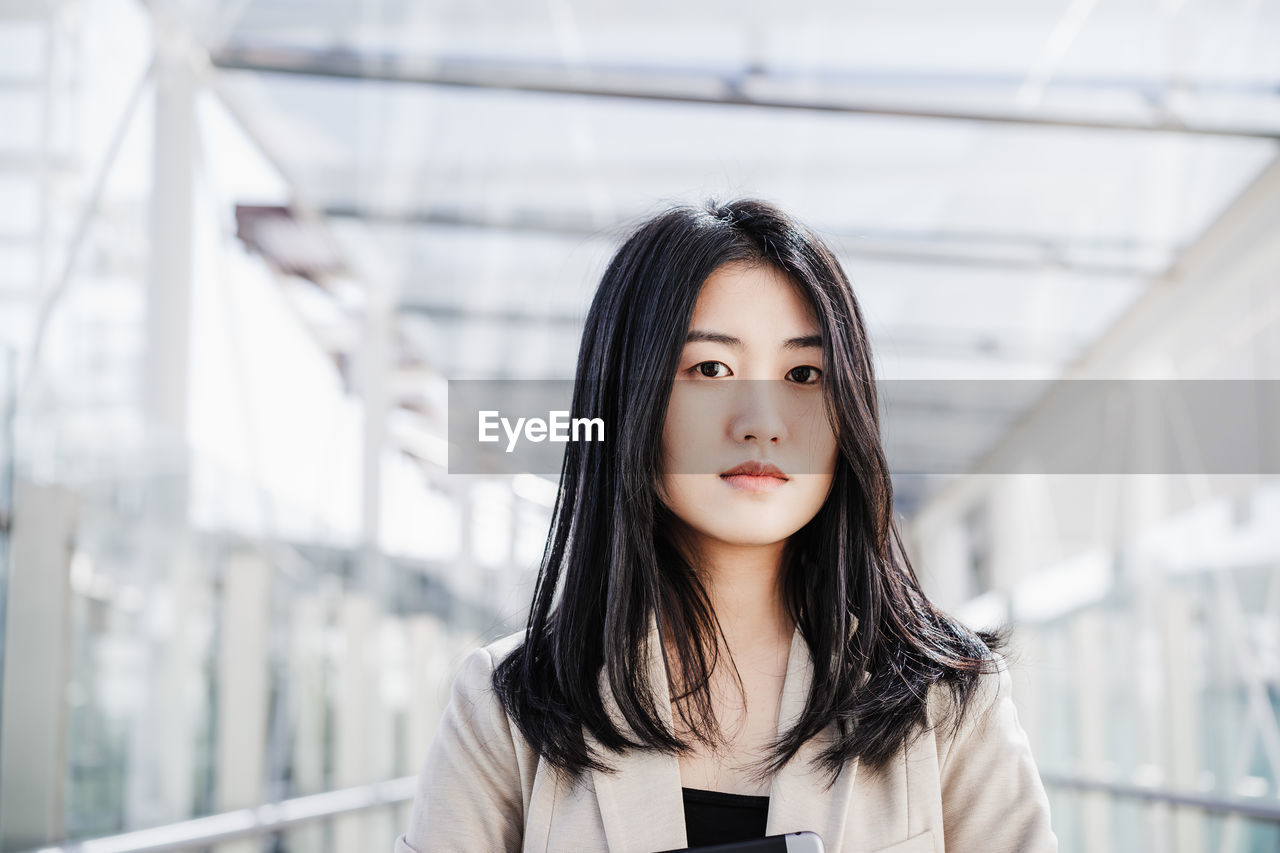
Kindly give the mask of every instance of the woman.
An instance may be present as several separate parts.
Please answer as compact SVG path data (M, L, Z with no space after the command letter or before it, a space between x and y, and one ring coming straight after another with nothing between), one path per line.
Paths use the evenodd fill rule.
M574 387L573 415L604 418L608 442L568 443L558 500L526 630L470 654L455 682L453 696L422 772L409 830L396 851L659 851L738 838L807 830L820 834L829 853L1056 850L1044 792L1012 704L995 636L975 635L933 607L921 591L893 520L891 482L880 440L872 358L859 306L836 259L816 236L767 203L747 200L669 211L642 225L611 259L587 317Z

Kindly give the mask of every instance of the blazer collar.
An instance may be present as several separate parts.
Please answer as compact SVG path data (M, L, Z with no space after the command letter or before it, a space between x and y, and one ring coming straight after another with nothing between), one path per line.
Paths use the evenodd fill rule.
M619 756L605 751L589 732L584 730L587 745L616 769L614 773L590 771L611 853L651 853L687 847L678 756L651 751L630 750ZM771 835L806 830L817 832L823 839L828 853L838 853L857 770L857 761L850 763L830 790L824 787L825 777L810 765L830 739L831 727L804 744L790 762L778 770L771 783L766 832ZM812 661L808 647L798 627L793 634L780 702L778 734L786 732L802 714L812 678ZM649 614L649 675L660 717L668 727L673 727L666 665L655 615ZM600 671L599 689L606 708L621 732L631 733L612 695L606 672Z

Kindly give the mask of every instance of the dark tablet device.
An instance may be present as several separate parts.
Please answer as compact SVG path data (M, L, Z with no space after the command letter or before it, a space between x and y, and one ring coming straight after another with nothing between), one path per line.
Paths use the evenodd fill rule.
M665 851L661 853L824 853L824 846L820 836L813 832L803 831L725 844L703 846L678 850Z

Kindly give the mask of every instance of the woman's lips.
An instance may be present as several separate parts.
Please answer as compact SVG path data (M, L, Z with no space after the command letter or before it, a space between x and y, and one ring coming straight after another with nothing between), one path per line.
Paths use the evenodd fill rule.
M761 493L774 491L786 484L787 480L770 475L734 474L736 475L721 475L721 479L732 488L740 491Z
M721 474L721 479L736 490L752 492L770 492L779 488L787 482L787 476L775 465L753 461L743 463Z

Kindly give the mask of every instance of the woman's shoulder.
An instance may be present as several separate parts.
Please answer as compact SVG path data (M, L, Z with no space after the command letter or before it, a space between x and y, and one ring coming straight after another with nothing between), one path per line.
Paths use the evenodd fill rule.
M981 739L1010 724L1017 725L1016 709L1013 704L1013 686L1007 659L999 653L991 653L986 661L987 665L981 672L970 676L972 680L967 690L959 689L954 681L942 680L931 686L928 698L928 716L938 741L940 757L945 765L947 758L957 745L962 745L976 736Z
M993 653L988 670L978 676L967 701L960 707L953 692L942 684L931 699L942 712L952 714L937 733L937 781L947 847L968 850L1056 851L1057 843L1049 822L1049 805L1028 738L1019 721L1013 698L1013 684L1007 659Z
M451 695L421 771L409 829L397 849L518 850L537 766L508 719L492 685L494 666L519 644L519 633L471 649L462 659L453 680Z
M967 676L963 675L939 680L930 687L928 696L929 718L936 724L943 722L955 722L958 730L970 730L980 725L1005 702L1012 703L1012 679L1009 673L1009 662L1001 652L988 652L982 671ZM957 683L964 678L969 678L969 689L957 689Z
M458 733L465 733L466 739L484 743L496 751L499 744L505 745L504 760L525 764L529 749L518 727L513 723L494 684L494 674L497 666L521 645L525 633L521 631L475 647L463 657L454 675L449 703L452 722Z
M522 629L503 636L477 648L472 654L482 652L487 654L495 667L502 661L521 646L527 633Z
M493 673L497 666L521 646L526 632L520 630L499 638L488 643L474 647L463 658L458 668L455 678L455 690L461 690L472 693L481 693L492 692L492 681Z

